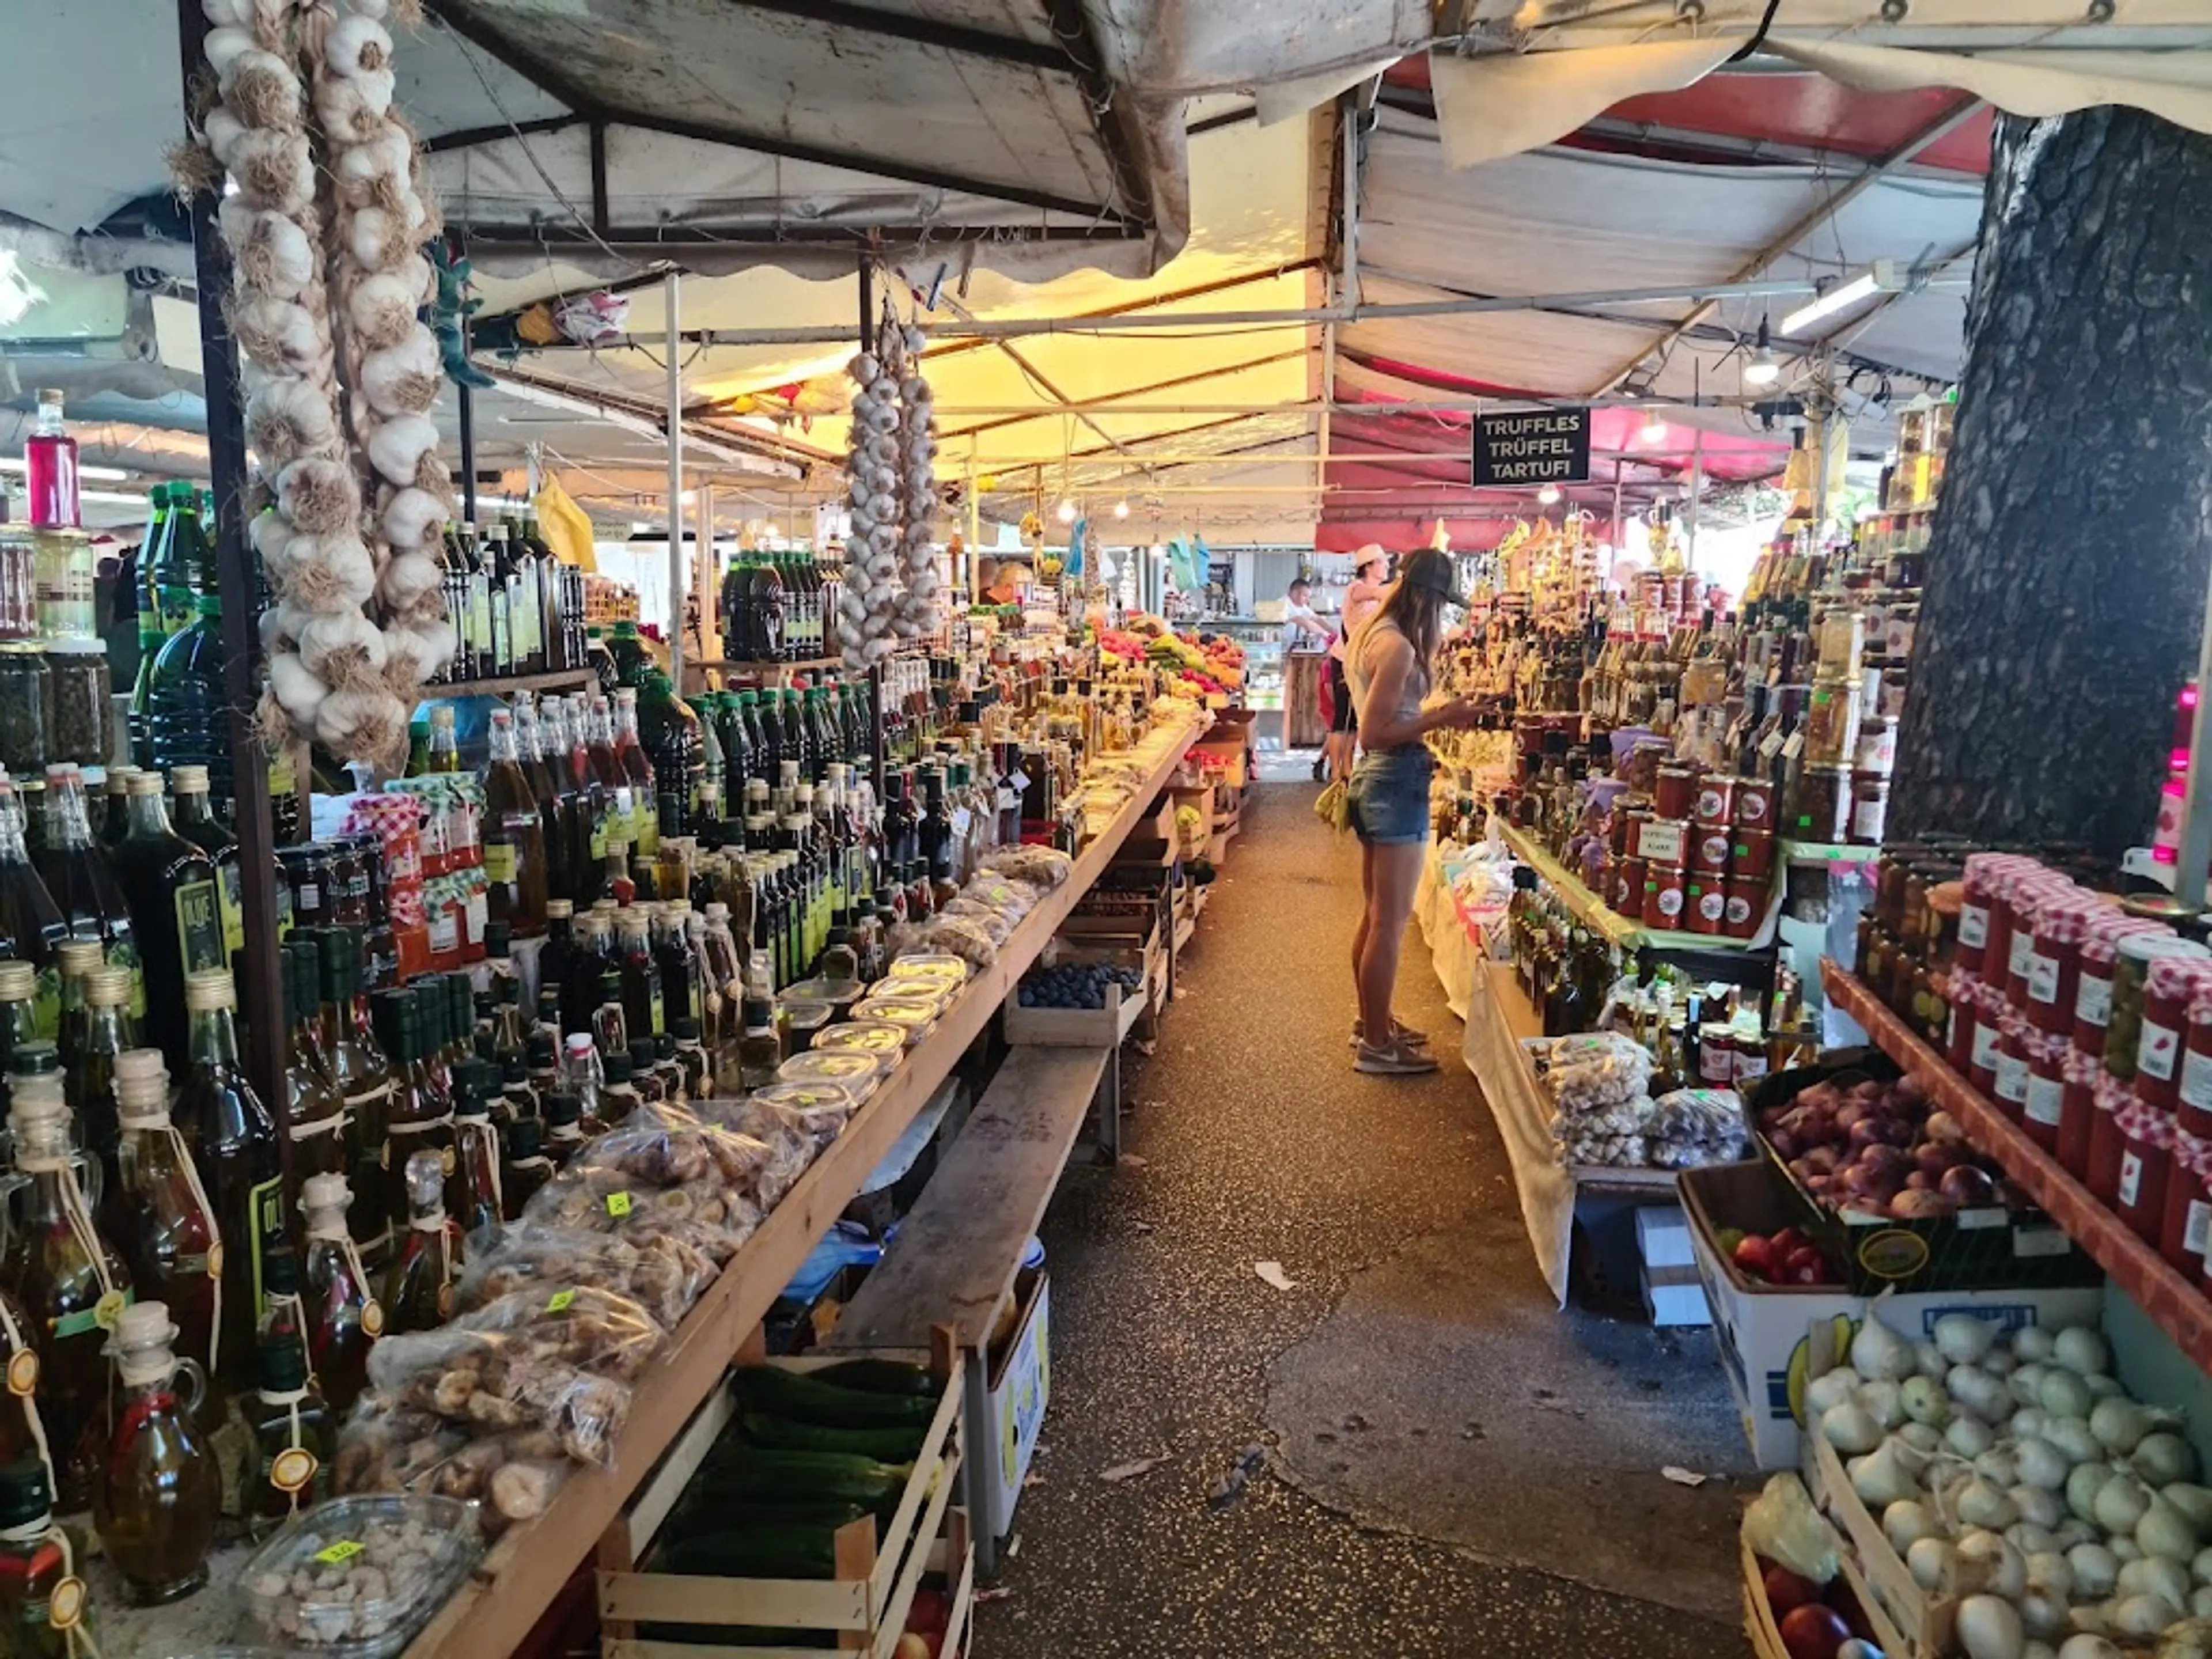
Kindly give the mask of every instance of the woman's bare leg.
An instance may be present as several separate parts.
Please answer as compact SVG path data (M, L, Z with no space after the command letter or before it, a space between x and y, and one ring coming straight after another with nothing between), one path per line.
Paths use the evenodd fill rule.
M1367 847L1370 880L1364 920L1365 931L1358 971L1362 1030L1370 1044L1389 1041L1394 1030L1392 1001L1405 929L1408 921L1425 852L1422 842Z

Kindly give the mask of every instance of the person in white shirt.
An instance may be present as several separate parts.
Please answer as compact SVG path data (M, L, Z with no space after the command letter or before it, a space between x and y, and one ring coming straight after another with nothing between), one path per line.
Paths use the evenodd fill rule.
M1291 582L1285 603L1283 643L1287 650L1310 652L1326 648L1334 636L1333 632L1310 605L1310 584L1302 577Z
M1344 600L1339 629L1330 646L1328 670L1333 716L1324 748L1324 768L1329 778L1349 778L1358 753L1357 719L1345 667L1348 646L1365 623L1381 606L1388 592L1384 581L1389 556L1379 544L1370 543L1361 547L1355 556L1355 576Z

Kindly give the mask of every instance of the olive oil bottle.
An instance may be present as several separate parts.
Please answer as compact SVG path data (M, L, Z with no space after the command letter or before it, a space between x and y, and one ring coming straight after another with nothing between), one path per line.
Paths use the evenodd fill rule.
M204 1586L222 1504L222 1477L211 1441L195 1425L208 1386L198 1365L172 1350L178 1332L162 1303L149 1300L122 1310L105 1352L115 1364L120 1401L94 1499L94 1524L103 1547L140 1605L161 1605L179 1600Z

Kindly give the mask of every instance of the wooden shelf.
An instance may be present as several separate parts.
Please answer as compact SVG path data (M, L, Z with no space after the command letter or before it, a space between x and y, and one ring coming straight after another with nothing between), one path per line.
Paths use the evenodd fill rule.
M1850 843L1819 843L1784 840L1779 844L1786 861L1793 866L1814 866L1837 863L1860 864L1873 863L1880 858L1881 850L1879 846Z
M1196 732L1165 746L1142 786L1077 858L1068 880L1045 896L917 1046L773 1211L702 1297L636 1391L610 1469L577 1467L543 1518L507 1534L406 1652L409 1659L480 1659L514 1653L718 1383L735 1356L821 1239L921 1108L928 1102L1148 811Z
M596 671L589 666L533 674L428 684L422 689L424 701L468 696L502 696L525 693L555 692L582 688L598 682Z
M1618 948L1683 952L1756 953L1771 945L1778 908L1778 895L1771 893L1767 913L1758 933L1747 940L1681 931L1649 928L1619 915L1604 904L1528 832L1509 825L1501 832L1507 845L1521 862L1534 868L1576 918Z
M1822 979L1828 1001L1858 1022L1881 1049L1927 1085L1929 1097L1961 1123L1975 1149L1995 1159L2039 1207L2090 1255L2198 1368L2212 1370L2212 1307L2198 1282L2178 1271L2020 1127L1888 1009L1863 982L1832 960L1822 961Z

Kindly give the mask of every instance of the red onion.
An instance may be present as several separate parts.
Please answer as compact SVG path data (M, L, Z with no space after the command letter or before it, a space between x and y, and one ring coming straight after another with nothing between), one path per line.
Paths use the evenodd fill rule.
M1946 1144L1964 1146L1968 1139L1963 1128L1949 1113L1938 1109L1929 1115L1923 1127L1925 1134L1931 1140Z
M1832 1174L1841 1162L1841 1155L1834 1146L1822 1145L1808 1148L1803 1154L1801 1160L1812 1172L1819 1174Z
M1932 1141L1923 1141L1913 1151L1914 1160L1920 1170L1937 1176L1960 1162L1963 1155L1960 1150L1947 1145Z
M1889 1085L1879 1081L1869 1080L1853 1085L1850 1097L1868 1104L1872 1104L1882 1100Z
M1867 1103L1853 1100L1847 1102L1837 1109L1833 1116L1833 1121L1838 1129L1849 1131L1867 1116L1870 1109Z
M1881 1144L1900 1148L1911 1139L1911 1125L1900 1118L1871 1111L1851 1126L1850 1138L1852 1146L1863 1148Z
M1905 1176L1905 1185L1907 1189L1917 1191L1933 1190L1937 1178L1924 1169L1916 1168Z
M1903 1176L1912 1165L1911 1157L1899 1147L1883 1142L1866 1146L1857 1156L1856 1163L1858 1167L1865 1167L1886 1173L1894 1182L1900 1182Z
M1985 1171L1972 1164L1960 1164L1946 1171L1940 1181L1941 1194L1959 1208L1986 1206L1996 1201L1996 1183Z
M1913 1104L1925 1100L1927 1097L1926 1086L1917 1079L1908 1075L1899 1079L1893 1086L1893 1097L1901 1104Z
M1797 1136L1786 1128L1777 1128L1767 1132L1767 1139L1776 1155L1788 1163L1797 1158L1802 1148Z
M1951 1215L1955 1208L1953 1200L1938 1193L1917 1189L1910 1189L1899 1193L1891 1202L1888 1212L1897 1219L1933 1219Z

